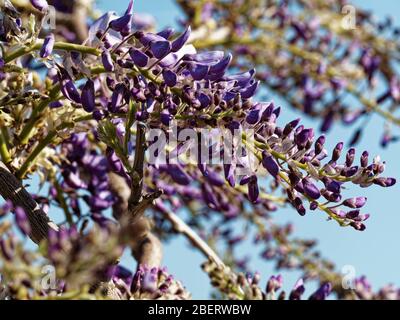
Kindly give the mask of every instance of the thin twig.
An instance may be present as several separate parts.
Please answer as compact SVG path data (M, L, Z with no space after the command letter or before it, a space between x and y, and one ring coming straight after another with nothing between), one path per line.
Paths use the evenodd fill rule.
M168 211L163 212L165 218L170 221L176 231L184 236L210 260L220 267L226 267L224 263L214 250L189 226L178 216L172 212Z

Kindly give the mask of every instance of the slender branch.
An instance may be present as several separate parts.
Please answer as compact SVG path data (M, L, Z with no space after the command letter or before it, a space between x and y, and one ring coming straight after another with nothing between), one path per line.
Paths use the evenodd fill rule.
M143 123L138 121L137 124L136 142L134 162L133 165L133 171L131 174L132 179L131 194L129 200L129 210L133 211L134 209L139 203L142 197L143 181L144 165L144 161L146 146L146 141L145 137L146 129L146 125Z
M58 232L58 226L50 220L46 213L42 210L38 204L26 190L21 183L7 168L1 161L0 164L0 193L3 198L12 202L15 207L22 207L26 212L31 228L31 232L30 237L35 243L39 244L42 240L47 238L50 229Z
M168 211L164 211L163 214L166 219L171 222L172 225L175 230L183 235L197 248L210 260L220 267L226 267L222 260L217 254L199 235L178 216L172 212Z
M42 47L44 39L41 39L31 46L27 46L19 47L13 51L5 53L4 60L6 64L20 57L40 49ZM85 54L97 55L96 56L100 55L100 51L97 49L92 47L64 42L56 42L54 45L54 49L59 50L72 51L76 51Z

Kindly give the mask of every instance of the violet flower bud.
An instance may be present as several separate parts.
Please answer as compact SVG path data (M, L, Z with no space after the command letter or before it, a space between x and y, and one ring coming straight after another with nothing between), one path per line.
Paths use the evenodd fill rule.
M141 51L134 48L131 48L129 51L130 56L133 61L138 67L143 68L147 66L149 59L149 58L146 54Z
M394 178L385 178L381 177L383 178L378 178L374 179L373 183L380 186L385 187L390 187L396 184L396 179Z
M289 300L300 300L302 295L305 291L305 289L303 279L300 278L295 284L293 289L292 290L289 297Z
M151 42L151 44L150 48L155 58L160 59L164 58L171 50L171 44L170 42L166 40L161 40L163 41L159 41Z
M318 155L323 151L324 146L326 139L324 135L321 136L316 140L315 145L315 154Z
M109 104L109 111L113 113L116 113L121 107L123 103L123 100L125 92L125 85L121 83L120 83L116 85L115 89L112 94L110 106Z
M313 184L309 178L304 178L302 181L305 194L311 198L315 200L317 200L321 195L321 194L317 186Z
M287 124L286 125L283 131L283 137L286 137L296 128L300 121L300 118L299 118L292 121Z
M241 97L244 99L248 99L252 97L255 93L259 85L259 80L248 87L240 91Z
M48 4L46 0L30 0L31 3L33 7L42 12L47 10L48 8Z
M210 67L210 73L215 74L223 73L229 65L232 59L232 55L230 54L228 54L225 58Z
M300 148L304 148L308 142L310 140L311 140L314 135L313 129L304 129L299 132L299 133L295 135L295 142L298 146Z
M325 300L332 290L332 285L329 283L325 283L315 292L311 295L309 299L312 300Z
M190 72L193 79L198 81L201 80L205 79L209 72L210 67L208 65L200 64L196 64L191 67Z
M262 164L267 171L274 177L276 178L278 176L279 172L279 166L275 159L268 153L265 150L262 154Z
M102 63L106 71L111 72L115 71L114 70L114 65L113 60L109 51L105 50L106 51L103 51L101 56L102 60Z
M181 185L189 185L192 180L192 178L184 171L180 165L168 165L167 167L167 171L168 173L175 182Z
M248 193L249 199L252 203L256 203L258 199L259 195L259 190L257 178L254 174L250 179L248 183Z
M49 56L52 53L55 41L55 39L53 34L49 34L45 39L42 47L40 51L40 56L41 58L45 58Z
M60 76L60 89L64 96L68 99L79 104L81 103L80 95L74 83L71 78L65 74L64 74Z
M355 157L355 150L354 148L350 148L347 153L346 156L346 165L347 167L351 167L354 161Z
M269 293L277 291L281 288L283 283L283 279L281 275L276 276L272 275L268 281L267 283L266 292Z
M332 157L332 161L335 162L340 158L342 150L344 145L343 142L341 142L337 144L333 151Z
M172 28L167 28L157 33L157 35L162 37L167 40L173 35L174 31L174 29ZM172 52L174 52L173 49ZM173 44L172 45L173 47Z
M129 23L131 23L132 15L133 14L125 14L125 15L121 17L111 21L109 24L109 27L114 30L118 32L120 32L124 30Z
M355 209L358 208L362 208L365 204L367 200L367 198L365 197L353 197L355 198L346 199L343 203L343 205L347 206L347 207Z
M368 166L368 161L369 153L366 151L364 151L361 156L360 161L361 167L365 168L366 167Z
M172 42L171 48L171 52L176 52L180 50L185 44L190 36L191 32L191 27L189 26L181 35Z
M95 88L94 83L90 78L86 83L82 89L81 94L81 102L83 107L85 111L89 112L93 112L95 108Z
M177 77L176 73L170 70L166 69L162 73L164 81L168 87L174 87L177 83L178 80Z

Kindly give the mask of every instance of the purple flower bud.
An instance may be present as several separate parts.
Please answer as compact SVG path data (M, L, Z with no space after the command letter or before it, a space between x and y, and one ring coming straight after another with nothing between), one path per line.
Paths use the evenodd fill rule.
M356 219L360 214L360 210L354 210L350 211L346 214L346 218L351 219Z
M109 24L109 27L114 30L118 32L120 32L124 30L131 22L132 16L132 14L125 14L125 15L121 17L111 21Z
M373 183L380 186L385 187L390 187L396 184L396 179L394 178L386 178L380 177L382 178L377 178L373 180Z
M156 41L151 43L151 51L155 57L155 58L160 59L164 58L171 50L171 44L169 41L163 40L161 41Z
M206 178L210 184L215 186L220 187L224 185L224 181L222 177L216 172L211 170L207 170Z
M167 40L173 35L174 31L174 29L172 28L167 28L157 33L157 35L162 37ZM172 51L174 52L173 49ZM172 45L173 47L173 44Z
M282 287L283 281L282 275L274 276L275 275L271 276L267 283L267 285L266 292L269 293L274 292L278 290Z
M316 140L315 145L315 154L318 155L323 151L324 146L326 139L324 135L321 136Z
M48 4L46 0L30 0L31 3L33 7L42 12L47 10L48 8Z
M250 179L248 183L248 193L249 199L252 203L256 203L258 199L259 195L259 190L257 178L254 174Z
M347 207L355 209L356 208L362 208L365 204L367 200L367 198L365 197L353 197L355 198L346 199L343 203L343 205L347 206Z
M311 295L309 299L312 300L325 300L332 290L332 285L329 283L325 283L315 292Z
M181 185L189 185L192 180L192 178L184 171L180 165L168 165L167 168L167 172L175 182Z
M259 106L255 106L248 114L246 118L246 122L249 124L254 125L258 123L261 120L262 112L261 108Z
M290 300L300 300L302 295L305 291L305 289L303 279L300 278L295 284L293 289L290 294L289 299Z
M172 52L176 52L180 50L185 44L190 36L191 32L191 30L190 25L181 35L172 42L171 49Z
M21 232L25 235L29 235L31 231L31 228L26 214L24 209L21 207L16 207L14 211L15 213L15 217L16 223Z
M350 148L347 153L346 156L346 165L347 167L351 167L354 161L355 155L355 150L354 148Z
M276 178L278 176L279 172L279 166L275 159L268 153L265 150L262 155L262 164L264 167L272 176Z
M319 190L316 185L313 184L309 178L304 178L302 181L305 194L311 198L315 200L317 200L321 195L320 191Z
M325 178L321 180L324 184L327 190L333 192L333 193L337 193L339 194L341 190L341 185L340 183L329 178Z
M168 110L163 110L160 114L160 119L161 123L165 125L165 126L169 126L170 123L173 117Z
M287 124L286 125L283 131L283 136L286 137L292 132L294 128L296 128L300 121L300 118L299 118L292 121Z
M314 135L313 129L304 129L299 132L299 133L295 135L295 142L300 148L304 148L306 146L307 142L311 140Z
M244 99L248 99L252 97L255 93L259 85L259 80L248 87L240 91L241 97Z
M230 54L228 54L225 58L210 67L210 73L215 74L222 73L226 70L230 63L232 59L232 55Z
M210 67L208 65L200 64L195 64L191 67L190 71L191 75L192 76L194 80L202 80L208 75Z
M130 56L133 61L138 67L143 68L147 66L149 59L149 58L146 54L141 51L134 48L131 48L129 51Z
M344 145L343 142L341 142L337 144L333 151L332 157L332 161L334 162L338 160L339 159Z
M111 100L111 104L109 106L109 111L113 113L116 113L121 107L123 103L124 93L125 95L125 85L121 83L120 83L116 85L115 89L112 94Z
M94 83L90 78L86 83L82 89L81 96L81 102L83 107L85 111L89 112L93 112L95 108L95 88Z
M303 204L303 202L300 197L296 197L294 200L294 202L292 203L295 208L300 215L303 216L306 214L306 210Z
M109 51L105 50L106 51L103 51L101 56L102 60L102 63L106 71L111 72L115 71L114 70L114 65L113 60Z
M40 56L41 58L45 58L49 56L52 53L55 41L55 39L53 34L49 34L45 39L42 47L40 51Z
M201 92L198 97L197 97L200 103L201 107L201 108L205 108L209 106L210 106L211 102L211 98L206 94Z
M369 153L366 151L364 151L361 156L360 160L361 166L362 167L364 168L368 166L368 161Z
M313 211L317 209L318 207L318 202L314 201L313 200L310 204L310 210Z
M81 103L80 96L80 95L73 81L69 77L63 76L60 80L60 87L61 91L66 98L70 100L79 104Z
M234 166L230 164L224 164L224 171L225 179L227 180L231 187L234 187L235 185Z
M51 102L49 105L49 107L53 109L62 107L63 105L64 104L60 101L53 101L55 102Z
M163 73L163 78L166 85L170 87L174 87L177 83L177 77L176 73L170 70L166 69L164 69L162 75Z

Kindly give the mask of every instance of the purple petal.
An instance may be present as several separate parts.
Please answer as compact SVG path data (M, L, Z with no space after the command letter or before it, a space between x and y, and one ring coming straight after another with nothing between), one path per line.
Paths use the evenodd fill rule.
M190 36L191 30L190 25L179 37L172 42L171 50L172 52L176 52L180 50L185 44Z

